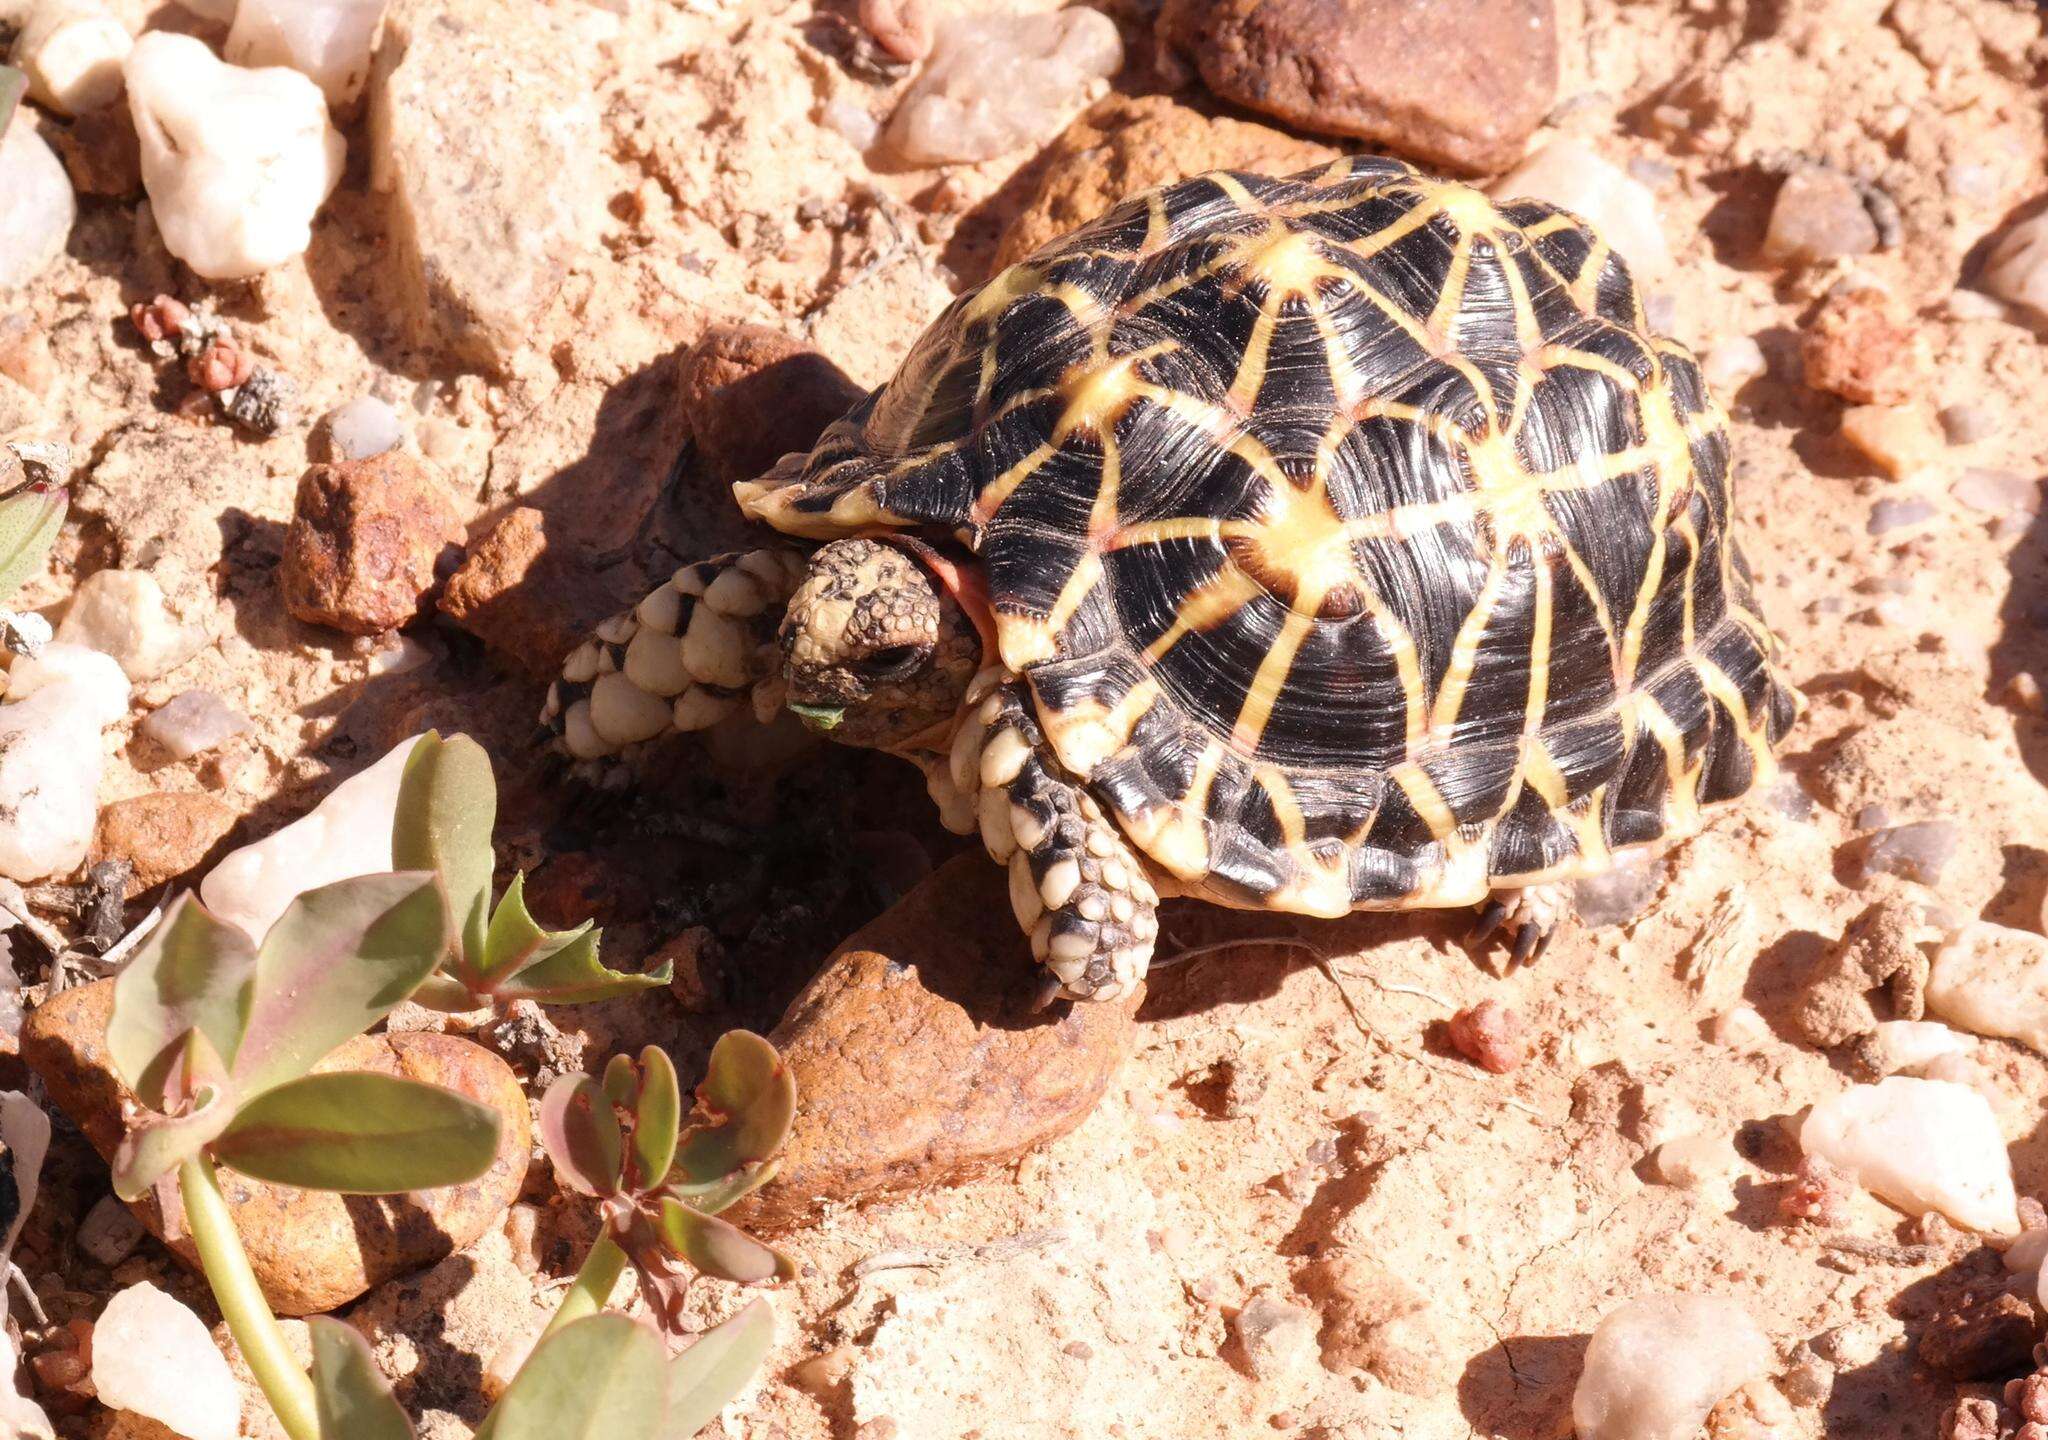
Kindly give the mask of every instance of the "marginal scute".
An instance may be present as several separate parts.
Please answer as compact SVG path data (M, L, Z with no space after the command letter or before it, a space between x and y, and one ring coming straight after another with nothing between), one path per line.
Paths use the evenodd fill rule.
M1799 711L1731 535L1728 427L1685 347L1650 333L1627 263L1582 221L1539 200L1495 201L1387 160L1355 158L1280 179L1220 171L1135 197L956 301L918 344L895 378L824 434L812 455L738 489L746 513L790 533L825 539L886 526L956 537L982 558L1000 660L1026 683L1052 759L1152 863L1214 899L1315 913L1477 901L1490 889L1569 878L1610 865L1615 850L1679 836L1774 773L1773 750ZM959 790L1001 784L1019 765L993 693L963 724L945 767ZM982 810L984 828L1013 846L1040 816ZM1078 944L1038 921L1040 954Z

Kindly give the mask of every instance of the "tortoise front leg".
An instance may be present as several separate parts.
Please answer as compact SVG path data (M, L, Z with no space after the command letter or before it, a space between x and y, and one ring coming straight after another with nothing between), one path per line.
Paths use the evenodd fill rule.
M1012 906L1038 960L1047 966L1041 1003L1058 998L1113 1000L1125 995L1145 976L1157 935L1157 896L1143 863L1091 795L1060 768L1046 745L1029 699L1019 681L999 682L976 704L973 697L951 752L948 777L957 793L976 796L975 813L988 854L1008 869Z
M1511 947L1501 974L1540 959L1556 932L1571 912L1571 887L1561 884L1541 884L1498 890L1481 906L1472 937L1475 943L1482 942L1496 932L1503 932Z
M574 760L576 773L601 782L619 783L625 771L613 761L632 748L666 735L704 730L746 706L764 723L781 707L780 653L775 634L787 601L805 573L805 556L794 549L778 547L732 553L684 567L632 609L606 621L565 659L560 680L552 684L540 719L557 750Z

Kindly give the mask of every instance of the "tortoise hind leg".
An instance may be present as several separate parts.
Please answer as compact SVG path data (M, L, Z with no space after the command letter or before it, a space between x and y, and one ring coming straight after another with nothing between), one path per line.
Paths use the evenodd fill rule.
M1472 936L1474 943L1481 942L1500 931L1512 947L1502 974L1539 959L1572 909L1570 887L1560 884L1543 884L1495 891L1481 907Z
M635 747L666 735L706 729L746 706L765 721L780 707L778 627L786 602L805 572L804 555L793 549L779 547L732 553L684 567L632 609L608 620L568 656L539 717L555 750L569 758L577 775L607 786L624 783L627 773L620 760Z
M1129 993L1146 974L1157 935L1157 896L1144 865L1086 789L1061 770L1051 754L1020 683L1001 683L968 710L949 760L954 788L976 795L976 815L987 852L1008 870L1013 909L1037 959L1047 967L1041 1003L1060 998L1112 1001Z

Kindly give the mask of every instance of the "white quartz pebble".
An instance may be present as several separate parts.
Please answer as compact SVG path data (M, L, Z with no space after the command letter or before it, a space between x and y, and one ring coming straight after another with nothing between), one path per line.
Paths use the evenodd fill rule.
M151 1419L188 1440L234 1440L240 1431L241 1394L227 1363L200 1319L185 1305L146 1281L120 1291L109 1301L94 1327L91 1377L101 1404Z
M0 1331L0 1373L8 1377L0 1386L0 1436L7 1436L11 1440L54 1440L54 1429L46 1413L25 1393L16 1388L13 1378L21 1364L21 1358L11 1338Z
M942 28L926 67L901 100L884 134L885 149L905 164L928 165L990 159L1028 145L1048 141L1068 124L1098 81L1115 74L1124 59L1117 25L1099 11L1079 6L1038 15L963 15Z
M1571 1406L1577 1440L1693 1440L1714 1406L1747 1383L1766 1374L1775 1360L1773 1348L1741 1304L1726 1297L1707 1295L1651 1295L1632 1300L1603 1319L1593 1333Z
M1825 1159L1884 1201L1912 1215L1936 1210L1959 1226L1987 1233L2009 1234L2018 1230L2017 1202L2007 1150L1988 1100L1977 1090L1949 1081L1893 1076L1872 1085L1858 1085L1815 1105L1801 1126L1798 1140L1806 1153Z
M1748 1050L1759 1047L1772 1038L1772 1032L1768 1023L1754 1007L1746 1003L1739 1003L1714 1020L1712 1033L1715 1043L1731 1049Z
M1590 222L1596 232L1621 255L1639 284L1653 283L1671 269L1671 258L1655 198L1651 191L1579 139L1566 136L1548 144L1489 187L1495 199L1531 198L1546 201Z
M132 681L141 684L185 663L206 643L204 629L181 623L171 615L165 594L156 579L145 571L103 570L90 576L79 585L67 614L55 633L58 640L96 650L113 658Z
M310 243L312 219L341 177L346 144L329 122L326 101L311 79L285 68L250 70L223 64L200 40L156 31L138 40L125 66L130 105L141 142L143 177L157 225L170 251L207 279L234 279L251 277L302 254Z
M1900 1073L1918 1073L1943 1057L1968 1054L1976 1045L1975 1039L1936 1021L1915 1021L1894 1020L1879 1023L1860 1054L1881 1075Z
M98 0L38 0L10 51L10 62L26 75L30 97L65 116L77 116L104 108L121 99L124 83L121 68L134 42L126 27Z
M2043 1054L2048 1054L2048 937L1983 922L1971 922L1946 939L1936 952L1929 975L1926 1000L1929 1012L1960 1028L1977 1034L2017 1040Z
M388 871L392 868L392 828L404 765L418 737L405 741L372 766L339 785L310 813L257 842L224 856L200 884L200 898L213 914L259 940L299 893L351 877Z
M177 761L212 749L248 729L250 721L208 690L189 690L180 694L150 714L139 727L141 733L160 745Z
M65 168L52 149L25 119L16 119L0 137L0 294L24 286L41 275L64 249L77 213L75 192Z
M102 728L127 712L128 681L112 658L75 646L52 642L37 657L18 659L9 675L9 703L0 706L0 875L27 882L70 872L85 858L97 815L97 794L104 758L99 736Z
M397 413L388 403L371 396L362 396L330 411L324 421L336 461L362 460L392 451L402 443L403 433Z
M1716 342L1701 359L1701 371L1710 386L1724 394L1733 392L1765 373L1767 366L1766 358L1758 342L1750 336L1735 336Z
M240 0L225 48L226 58L233 64L254 67L282 64L309 77L319 86L330 106L344 108L359 98L369 77L375 37L385 9L385 0Z
M2028 309L2038 318L2048 319L2048 213L2043 213L2012 227L1996 241L1983 267L1981 285L1993 296Z

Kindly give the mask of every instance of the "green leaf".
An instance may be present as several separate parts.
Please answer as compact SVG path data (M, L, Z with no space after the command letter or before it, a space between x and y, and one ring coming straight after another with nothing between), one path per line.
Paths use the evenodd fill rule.
M313 1316L307 1321L313 1353L311 1371L321 1440L416 1440L416 1433L375 1364L368 1341L353 1327L327 1316Z
M180 896L117 977L107 1035L108 1052L117 1073L150 1109L163 1109L165 1076L179 1057L184 1036L195 1030L205 1034L215 1055L231 1061L244 1034L256 964L256 949L241 929L216 919L194 897Z
M6 66L0 66L0 135L4 135L13 117L20 99L26 89L26 77L20 70ZM10 587L0 582L0 598L4 598Z
M697 1212L672 1197L664 1196L660 1204L659 1227L665 1246L705 1274L739 1283L757 1283L794 1276L794 1262L722 1219Z
M255 993L241 1045L231 1070L248 1095L305 1075L333 1049L374 1025L419 987L440 962L449 940L449 915L437 876L427 872L403 872L350 878L300 895L266 934L256 960Z
M519 1372L476 1436L476 1440L654 1440L663 1435L668 1375L663 1343L653 1330L617 1313L604 1313L577 1320L544 1339Z
M771 1044L748 1031L731 1031L722 1036L713 1048L706 1077L696 1091L698 1107L712 1123L691 1130L682 1140L675 1163L685 1184L705 1184L730 1174L745 1164L769 1159L780 1147L794 1118L796 1099L794 1079Z
M734 1316L705 1333L669 1365L669 1413L663 1440L687 1440L713 1421L722 1409L740 1393L765 1359L774 1342L774 1311L765 1297L754 1300Z
M598 959L600 932L586 926L579 930L552 935L528 965L494 988L494 993L502 999L531 999L543 1004L578 1004L595 1002L669 984L672 977L672 963L664 962L657 970L643 973L623 973L606 968Z
M699 1212L709 1215L718 1214L771 1180L779 1172L779 1161L751 1163L712 1181L696 1184L671 1180L665 1189Z
M619 1189L623 1156L623 1137L609 1098L588 1075L578 1074L561 1076L548 1088L539 1112L539 1127L543 1143L559 1177L577 1191L594 1196L614 1195Z
M59 532L68 505L65 491L39 488L21 492L0 503L0 601L4 601L25 581L40 572L47 553ZM12 108L7 71L0 67L0 134L5 130L4 113Z
M471 973L483 967L494 858L491 839L496 817L497 792L489 756L473 739L460 734L445 740L431 730L419 739L407 759L399 792L393 831L394 869L432 871L440 875L458 931L462 958Z
M524 872L518 872L499 901L489 923L480 969L482 977L488 981L512 974L533 959L551 936L531 916L524 902Z
M668 1174L676 1152L681 1112L680 1087L673 1064L663 1050L651 1045L642 1050L639 1062L640 1081L634 1113L632 1143L636 1174L642 1188L660 1184Z
M235 1105L225 1091L208 1090L201 1093L197 1105L190 1112L174 1117L148 1115L134 1122L123 1137L111 1164L114 1193L121 1199L132 1203L148 1193L157 1180L209 1146L235 1118Z
M245 1103L212 1147L213 1156L241 1173L276 1184L352 1194L390 1194L464 1183L485 1174L497 1154L502 1122L494 1110L445 1087L371 1072L331 1072L304 1077L278 1086Z
M607 1063L600 1083L605 1096L615 1106L631 1110L636 1104L640 1086L640 1075L633 1059L622 1053L613 1055Z

